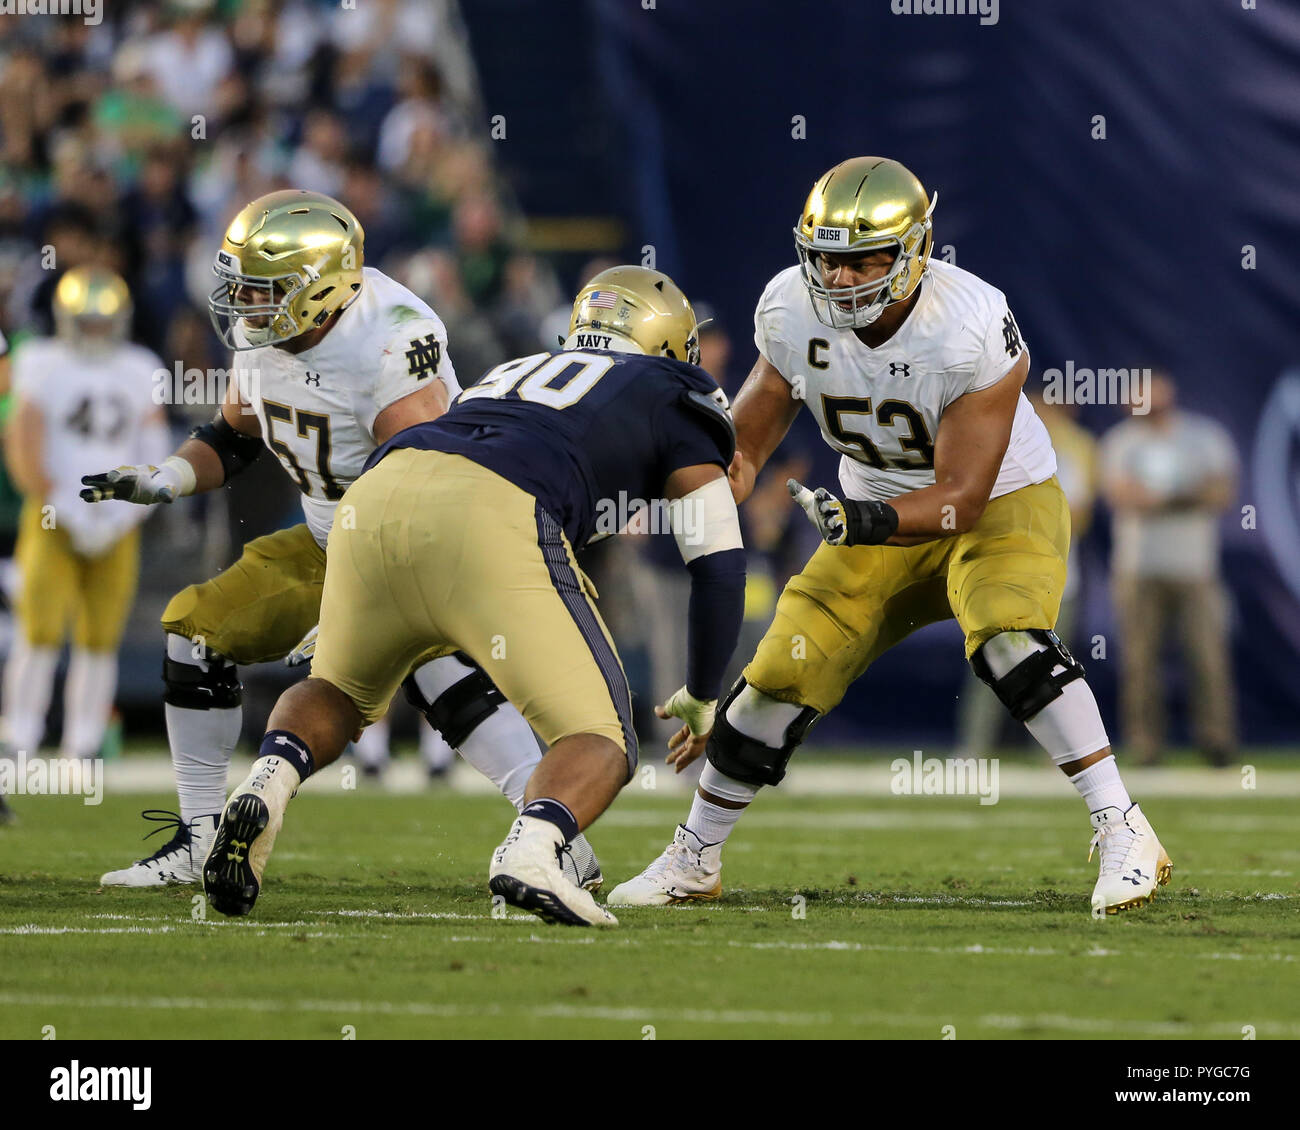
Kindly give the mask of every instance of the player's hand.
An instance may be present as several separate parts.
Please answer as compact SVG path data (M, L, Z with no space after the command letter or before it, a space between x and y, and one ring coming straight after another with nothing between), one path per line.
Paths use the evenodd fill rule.
M120 500L140 504L169 503L186 492L182 472L169 459L162 466L144 465L127 465L102 473L82 476L83 489L79 492L81 500L90 503L112 500Z
M826 543L833 546L843 546L847 539L847 519L844 504L824 487L813 491L792 478L787 481L787 487L792 498L800 506Z
M319 629L319 625L315 625L285 658L284 663L290 667L297 667L309 662L314 657Z
M679 773L695 760L704 752L713 726L717 700L699 700L682 687L664 705L655 707L655 714L660 718L677 717L686 723L669 741L669 753L666 760Z

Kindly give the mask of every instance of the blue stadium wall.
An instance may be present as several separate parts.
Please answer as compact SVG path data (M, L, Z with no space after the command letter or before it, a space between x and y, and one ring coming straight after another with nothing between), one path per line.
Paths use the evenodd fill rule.
M1234 602L1233 639L1243 736L1254 743L1300 741L1300 101L1300 3L1213 0L1141 5L1125 0L1002 0L995 25L977 16L893 14L902 0L827 0L813 5L727 0L613 0L531 5L496 0L464 4L490 112L519 113L531 128L513 132L503 157L518 173L522 202L532 213L619 213L627 224L627 255L653 244L660 267L716 306L738 345L736 380L751 361L752 306L768 278L794 260L790 229L813 177L846 156L870 152L900 158L939 194L935 246L952 245L957 263L1005 290L1033 353L1035 376L1051 366L1165 367L1177 377L1184 406L1219 418L1238 440L1244 471L1238 506L1255 506L1255 529L1231 514L1224 521L1225 562ZM948 734L963 670L952 626L927 629L876 665L821 736L933 742ZM1116 659L1123 632L1113 619L1104 580L1105 522L1087 545L1092 572L1078 638L1107 637L1108 659L1088 662L1107 719L1113 721ZM1120 418L1117 408L1084 410L1083 423L1099 432ZM1181 676L1171 670L1175 706L1189 693ZM818 481L833 482L834 460L825 458ZM1105 117L1105 140L1092 137L1097 115Z

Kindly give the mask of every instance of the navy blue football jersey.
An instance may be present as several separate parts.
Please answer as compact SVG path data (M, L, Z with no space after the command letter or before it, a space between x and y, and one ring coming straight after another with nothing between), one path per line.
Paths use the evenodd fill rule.
M661 498L668 475L683 467L714 462L726 470L734 450L734 429L716 383L701 368L672 359L602 351L570 351L538 354L510 361L489 371L480 382L464 390L441 418L403 430L377 449L367 462L367 469L397 448L418 448L460 454L508 480L535 497L564 530L574 548L583 547L596 530L598 506Z

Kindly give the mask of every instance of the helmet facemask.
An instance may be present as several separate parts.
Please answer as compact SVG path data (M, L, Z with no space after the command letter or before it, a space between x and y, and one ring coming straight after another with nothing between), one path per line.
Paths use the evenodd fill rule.
M794 233L802 278L817 317L821 323L835 329L859 329L872 325L890 304L906 299L914 292L927 267L931 240L931 218L937 198L936 192L931 199L924 220L913 224L902 237L891 237L856 245L818 246L796 228ZM828 287L824 281L820 265L822 251L840 255L855 256L887 251L894 251L894 260L883 276L858 286Z
M314 280L304 278L297 271L275 276L250 276L233 269L226 261L232 257L220 251L212 268L220 283L209 295L208 308L214 329L225 345L235 351L276 344L292 339L311 327L301 324L292 309L293 303Z

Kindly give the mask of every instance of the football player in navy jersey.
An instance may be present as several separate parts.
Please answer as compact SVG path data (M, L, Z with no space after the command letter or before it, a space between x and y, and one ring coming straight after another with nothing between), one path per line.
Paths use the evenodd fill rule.
M734 451L734 430L724 396L698 362L697 322L689 302L668 276L645 268L623 265L597 274L578 294L564 347L504 363L460 395L444 417L403 430L374 452L365 472L345 494L331 535L313 676L286 691L273 712L253 771L229 799L203 873L211 904L228 915L252 909L287 803L306 776L337 758L349 737L383 714L407 672L431 656L458 651L471 655L549 747L531 778L521 813L490 861L491 891L553 923L610 926L617 920L562 872L557 853L606 809L636 768L637 746L625 673L573 553L597 535L616 531L634 500L648 500L668 516L692 582L685 685L657 712L683 720L674 745L703 747L742 619L745 571L739 521L726 474Z

